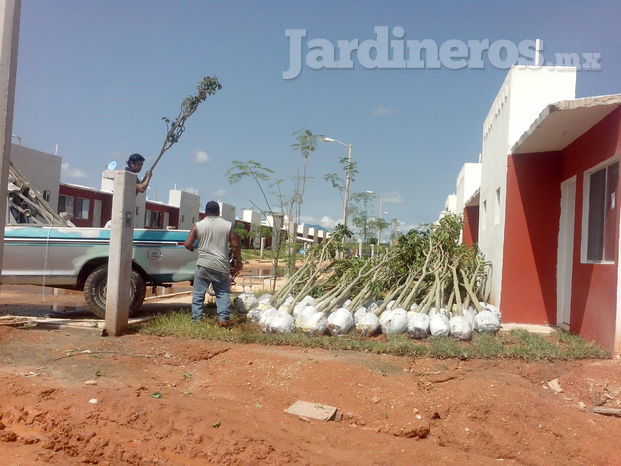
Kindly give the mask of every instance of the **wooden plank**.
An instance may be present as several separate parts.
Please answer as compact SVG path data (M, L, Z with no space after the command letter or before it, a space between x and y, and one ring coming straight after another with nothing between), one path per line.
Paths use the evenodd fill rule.
M597 406L595 407L591 410L595 413L599 414L616 416L621 417L621 409Z
M335 415L338 408L328 405L299 400L285 410L286 413L298 416L302 418L310 419L314 419L322 421L330 421Z

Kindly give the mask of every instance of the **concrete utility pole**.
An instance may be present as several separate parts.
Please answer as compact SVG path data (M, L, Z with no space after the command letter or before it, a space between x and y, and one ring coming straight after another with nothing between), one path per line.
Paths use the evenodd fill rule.
M105 328L108 335L113 336L121 336L128 328L129 309L131 302L130 287L132 264L134 218L136 191L136 176L132 173L125 170L104 171L104 177L114 179L112 210L112 220L110 237L105 316Z
M4 239L4 232L6 221L7 197L7 190L12 132L13 114L17 59L21 0L0 0L0 36L1 40L0 47L0 233L0 284L1 279Z

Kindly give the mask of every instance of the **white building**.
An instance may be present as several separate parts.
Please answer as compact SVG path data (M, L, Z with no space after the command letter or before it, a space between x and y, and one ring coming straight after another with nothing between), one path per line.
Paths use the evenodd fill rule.
M503 258L506 184L507 174L507 157L512 147L544 108L549 103L575 98L576 71L575 67L556 67L512 66L492 105L483 125L481 164L480 211L478 243L481 250L492 266L490 277L490 302L498 306L500 299Z
M456 184L455 199L455 214L462 215L464 211L465 203L470 199L480 187L481 181L481 163L465 163L457 176Z
M179 216L178 229L183 230L189 230L193 224L197 222L199 218L200 204L200 197L196 194L181 190L173 189L169 191L168 204L179 208Z
M15 144L11 144L10 157L11 161L41 195L49 204L54 211L58 204L58 198L62 160L59 156Z

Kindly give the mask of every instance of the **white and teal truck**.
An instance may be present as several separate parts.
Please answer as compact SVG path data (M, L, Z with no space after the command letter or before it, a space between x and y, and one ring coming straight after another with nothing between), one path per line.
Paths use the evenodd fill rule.
M86 303L91 311L99 317L104 318L110 229L100 228L86 228L44 225L23 224L5 226L2 272L2 284L36 285L77 290L83 290ZM163 230L135 229L133 243L130 315L141 307L146 293L146 287L193 280L196 254L185 249L183 243L189 231L179 230Z

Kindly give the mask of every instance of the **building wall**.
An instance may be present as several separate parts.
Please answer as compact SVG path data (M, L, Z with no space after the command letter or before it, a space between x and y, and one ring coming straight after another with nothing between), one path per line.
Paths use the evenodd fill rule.
M617 109L563 150L559 152L513 155L508 158L505 242L501 307L504 321L555 325L557 314L556 301L557 279L556 271L560 210L560 183L576 175L576 193L570 323L570 331L595 342L609 350L621 350L621 342L615 332L617 318L618 246L614 264L581 263L582 225L585 171L621 153L621 109ZM619 225L619 206L618 201L610 219ZM621 186L617 186L617 194Z
M64 184L64 183L59 186L59 195L68 196L75 198L89 199L89 210L87 219L74 218L72 221L77 227L91 227L104 226L111 216L112 195L108 193L103 192L76 185ZM58 202L52 207L57 211ZM70 213L75 215L75 211Z
M492 275L489 281L490 301L497 306L500 302L502 279L506 200L507 180L507 156L512 146L532 123L548 103L575 98L576 69L571 67L544 67L514 66L510 70L493 103L483 125L483 135L481 161L482 165L481 172L479 231L479 246L487 259L492 265Z
M462 242L467 245L471 246L478 243L479 214L479 205L475 206L469 206L464 208L463 213L464 224Z
M179 207L178 229L185 230L189 230L192 226L195 223L199 220L200 198L198 195L184 191L175 189L169 191L169 197L168 204Z
M451 194L449 195L448 195L445 201L444 209L441 215L441 217L448 214L455 213L456 213L456 196L455 194Z
M459 215L464 214L464 208L465 202L469 200L480 186L481 182L481 163L465 163L457 176L456 185L456 189L455 193L456 197L455 202L455 212Z
M621 109L617 109L592 128L563 151L563 160L562 181L576 174L576 208L574 230L574 261L572 280L572 291L570 329L571 333L577 333L590 340L595 340L606 349L612 349L615 345L615 329L619 256L615 257L615 264L597 264L581 263L580 253L583 234L582 230L584 171L615 155L621 154ZM619 211L619 202L617 201L615 214L618 225Z
M236 210L234 205L228 204L221 202L217 202L220 206L220 216L226 220L231 222L234 223L235 221L235 210Z
M504 255L502 275L502 289L500 305L503 313L503 321L512 322L556 325L556 268L560 210L561 155L557 152L544 153L519 155L509 155L508 161L505 226L504 239Z
M48 203L53 210L56 210L58 203L58 198L62 160L60 157L47 153L16 144L11 144L10 155L11 160L17 168L42 196L45 190L49 193L49 198Z

